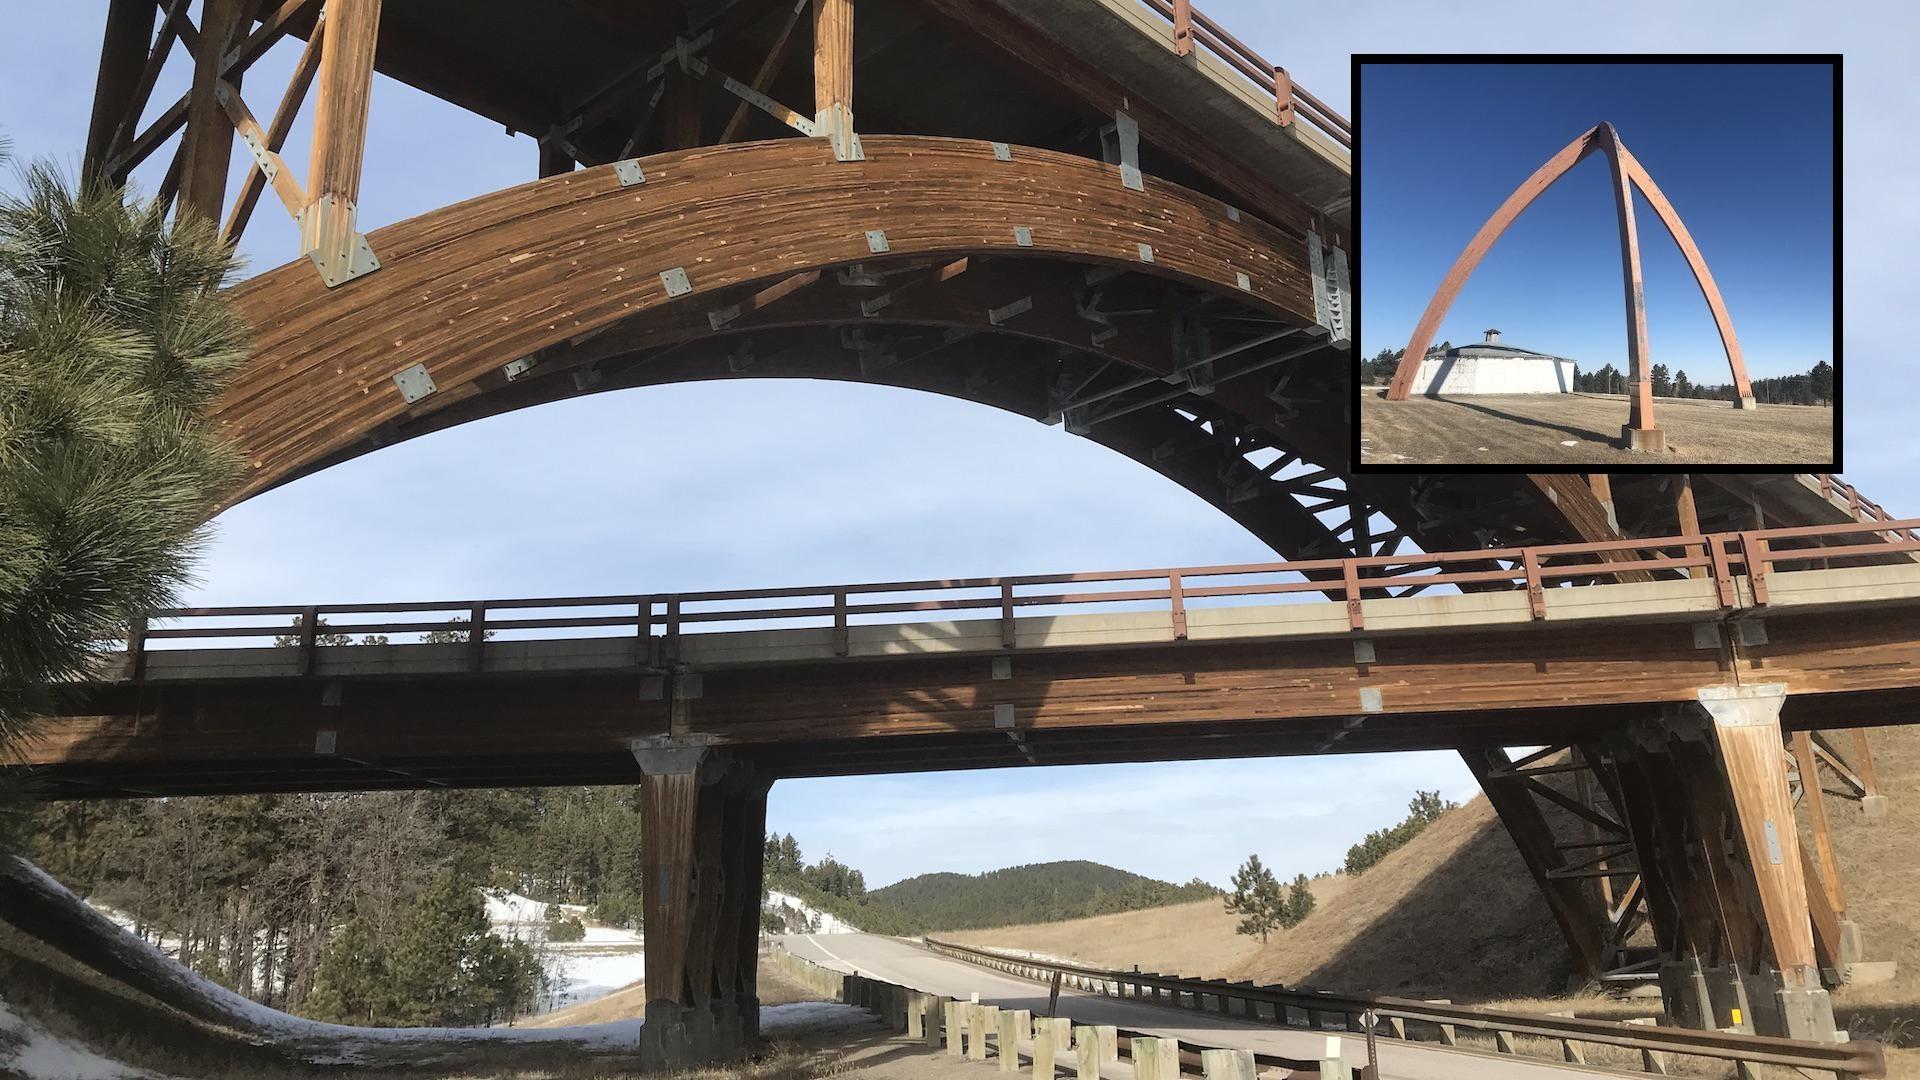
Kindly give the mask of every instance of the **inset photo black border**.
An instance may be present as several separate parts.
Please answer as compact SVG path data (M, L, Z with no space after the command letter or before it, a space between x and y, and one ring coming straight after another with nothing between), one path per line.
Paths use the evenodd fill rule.
M1843 59L1842 54L1714 54L1396 53L1354 53L1351 58L1351 113L1356 128L1352 152L1350 259L1353 271L1351 326L1353 388L1349 454L1351 472L1358 475L1425 474L1588 474L1766 473L1841 472L1843 468L1845 373L1843 350L1843 165L1844 154ZM1610 464L1603 469L1592 464L1424 463L1402 464L1363 463L1361 452L1363 399L1370 390L1361 377L1362 366L1369 358L1362 348L1367 303L1362 239L1366 216L1362 183L1367 120L1362 73L1367 65L1671 65L1826 64L1831 68L1833 120L1832 364L1834 371L1832 442L1828 463L1818 465L1770 463L1702 464L1662 462L1661 455L1646 453L1646 463ZM1436 288L1448 269L1437 265L1433 270ZM1641 227L1641 242L1645 246L1648 229ZM1664 228L1652 232L1666 241ZM1711 267L1712 252L1702 252Z

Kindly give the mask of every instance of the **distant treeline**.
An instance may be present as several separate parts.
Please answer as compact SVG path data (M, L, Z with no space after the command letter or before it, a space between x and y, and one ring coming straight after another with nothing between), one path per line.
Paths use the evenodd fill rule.
M1750 380L1756 401L1762 404L1832 405L1834 397L1834 369L1828 361L1819 361L1805 373ZM1667 365L1656 363L1649 372L1655 397L1736 401L1735 387L1730 384L1711 384L1693 381L1684 370L1672 371ZM1622 395L1628 392L1627 374L1609 363L1594 371L1583 371L1578 363L1574 364L1574 391ZM1389 383L1405 349L1383 349L1370 359L1359 360L1358 376L1363 386ZM1444 351L1452 346L1446 341L1435 349Z

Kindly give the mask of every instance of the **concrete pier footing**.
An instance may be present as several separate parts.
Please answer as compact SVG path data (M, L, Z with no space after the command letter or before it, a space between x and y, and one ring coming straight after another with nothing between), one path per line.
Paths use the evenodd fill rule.
M1887 796L1879 794L1865 795L1861 800L1861 807L1864 817L1869 821L1884 821L1888 815L1889 804Z
M1664 430L1659 428L1635 428L1630 425L1622 425L1622 447L1635 452L1663 452L1665 448Z

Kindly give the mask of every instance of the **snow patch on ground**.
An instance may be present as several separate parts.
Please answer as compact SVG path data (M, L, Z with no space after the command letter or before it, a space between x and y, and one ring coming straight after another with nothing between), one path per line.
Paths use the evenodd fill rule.
M0 1001L0 1073L40 1080L150 1080L158 1075L125 1065L55 1036L9 1008L4 1001Z
M861 933L859 929L829 913L816 910L798 898L776 891L769 890L765 906L766 910L778 913L784 911L792 921L801 924L798 933Z
M877 1024L875 1014L853 1005L828 1002L803 1002L775 1006L763 1006L760 1013L762 1034L769 1034L801 1030L838 1030Z
M483 895L493 933L499 937L526 941L536 949L549 982L541 1011L551 1011L600 998L644 978L644 935L626 928L587 925L582 941L558 942L547 940L548 914L555 907L565 914L582 919L587 909L585 905L549 904L507 890L485 889Z

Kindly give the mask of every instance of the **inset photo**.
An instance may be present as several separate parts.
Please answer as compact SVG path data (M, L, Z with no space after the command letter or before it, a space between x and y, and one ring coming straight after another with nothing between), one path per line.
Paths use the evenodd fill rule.
M1838 56L1703 56L1643 58L1355 55L1355 231L1360 312L1354 464L1359 472L1493 469L1530 471L1838 470L1840 435Z

